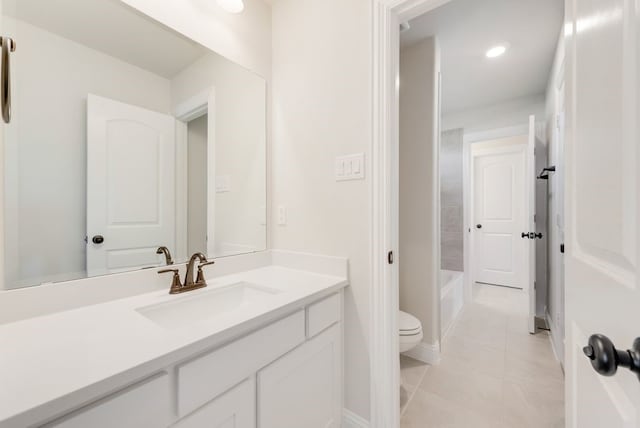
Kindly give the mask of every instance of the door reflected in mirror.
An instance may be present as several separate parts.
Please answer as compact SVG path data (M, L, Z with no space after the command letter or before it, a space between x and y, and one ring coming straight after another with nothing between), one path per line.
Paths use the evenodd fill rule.
M2 0L2 30L15 39L19 47L13 58L13 121L5 127L5 288L15 288L127 271L166 264L165 254L157 248L167 247L176 263L184 262L193 252L203 252L210 258L264 250L266 246L266 80L149 18L117 0Z

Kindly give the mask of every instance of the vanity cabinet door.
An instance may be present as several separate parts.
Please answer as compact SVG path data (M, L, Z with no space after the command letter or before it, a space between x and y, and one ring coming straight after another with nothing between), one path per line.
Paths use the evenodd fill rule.
M341 324L336 324L331 327L278 360L258 373L258 427L263 428L337 428L341 426L342 403L342 343Z
M177 423L173 428L255 428L256 424L255 395L255 380L252 378L243 382L226 393L220 396L184 418Z

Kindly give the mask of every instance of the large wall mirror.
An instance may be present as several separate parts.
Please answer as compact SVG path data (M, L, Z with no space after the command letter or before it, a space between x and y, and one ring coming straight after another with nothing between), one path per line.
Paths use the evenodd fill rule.
M266 80L115 0L2 0L2 32L16 41L17 49L12 55L12 122L4 128L5 156L5 288L16 288L164 265L168 260L159 248L168 247L176 263L185 261L192 252L203 252L210 258L264 250L266 246Z

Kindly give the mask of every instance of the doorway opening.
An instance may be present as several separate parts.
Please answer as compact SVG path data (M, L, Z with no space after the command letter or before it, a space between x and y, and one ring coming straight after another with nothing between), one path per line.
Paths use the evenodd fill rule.
M474 222L466 232L474 238L468 252L472 255L470 272L472 283L506 287L522 290L527 290L529 273L528 268L527 246L519 245L521 239L528 239L527 213L529 209L528 205L527 166L527 134L505 138L484 140L471 145L468 175L470 179L470 196L465 204Z
M201 253L208 254L207 242L208 222L208 215L210 211L208 207L208 170L207 166L208 152L208 113L191 120L187 124L187 183L188 187L187 198L187 254Z
M405 350L407 331L416 331L407 324L407 313L420 322L421 340L401 356L399 385L402 423L437 424L438 413L424 405L421 395L449 409L449 418L466 414L465 422L485 420L488 424L498 411L505 419L509 411L523 403L511 402L510 408L497 410L491 403L502 401L506 387L526 391L522 347L528 347L549 366L537 374L558 392L563 390L562 368L554 353L548 332L530 336L546 326L549 315L547 254L549 230L546 223L548 191L562 165L550 165L545 154L552 150L549 124L558 112L554 90L561 65L561 31L564 8L553 0L515 5L498 0L481 4L468 0L454 0L443 3L425 1L409 9L428 13L412 15L402 8L399 16L407 16L399 37L399 81L398 120L399 138L389 174L391 181L389 205L391 245L397 245L399 257L389 272L391 281L396 283L399 312L396 328L400 333L400 349ZM561 420L564 407L561 392L547 411L547 417ZM518 412L508 415L513 423L531 416ZM460 376L462 370L467 380L477 376L479 383L476 389ZM555 328L559 338L565 334Z

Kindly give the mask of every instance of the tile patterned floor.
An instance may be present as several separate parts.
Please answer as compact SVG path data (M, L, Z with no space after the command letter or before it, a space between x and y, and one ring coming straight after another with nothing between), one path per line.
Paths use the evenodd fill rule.
M443 342L441 363L432 367L401 355L401 403L402 411L401 428L564 428L564 380L560 365L554 356L547 332L530 335L527 331L527 297L521 291L486 285L475 285L473 303L465 307Z

